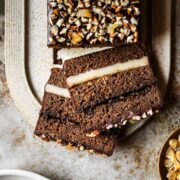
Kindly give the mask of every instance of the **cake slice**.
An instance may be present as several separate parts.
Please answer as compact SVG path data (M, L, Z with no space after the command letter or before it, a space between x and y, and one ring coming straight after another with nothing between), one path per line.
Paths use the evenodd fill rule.
M62 120L78 123L81 128L84 132L89 133L93 136L99 134L99 131L104 131L111 128L120 126L125 125L127 121L132 119L138 121L149 116L151 116L155 113L161 108L162 104L162 100L160 92L157 84L153 84L144 88L138 90L131 93L124 94L123 96L119 96L112 99L104 102L92 108L89 108L82 112L76 112L72 105L72 99L69 92L67 88L65 75L62 69L58 68L53 68L51 76L45 88L45 93L42 108L42 112L49 117L54 117L64 119ZM95 135L91 134L91 132L95 132Z
M66 81L71 95L73 100L74 109L81 111L87 108L92 107L105 101L121 95L134 92L144 88L153 84L157 81L153 74L153 73L149 64L149 60L146 48L140 44L133 45L122 46L98 52L65 61L63 66L66 76Z
M56 141L56 142L66 146L70 149L74 147L82 151L83 150L90 150L90 152L94 152L111 156L113 152L114 147L116 140L115 136L108 134L103 134L96 137L87 137L85 133L81 130L80 126L76 124L69 121L65 121L57 118L48 117L42 113L41 112L39 119L37 123L36 128L34 133L38 136L47 141Z
M78 0L74 1L70 0L48 0L48 47L58 48L67 47L77 47L81 46L85 47L100 46L112 46L121 44L134 43L138 41L139 37L140 15L140 0Z
M74 120L71 118L76 118L78 117L74 114L74 110L72 109L70 95L66 87L67 87L64 74L62 68L53 68L49 81L45 87L45 91L41 110L34 134L40 137L44 140L49 141L55 141L64 145L68 145L68 148L75 147L80 150L88 150L103 154L110 156L113 152L114 146L116 142L116 136L108 133L104 133L96 137L88 137L86 133L84 133L84 129L79 125L78 120Z

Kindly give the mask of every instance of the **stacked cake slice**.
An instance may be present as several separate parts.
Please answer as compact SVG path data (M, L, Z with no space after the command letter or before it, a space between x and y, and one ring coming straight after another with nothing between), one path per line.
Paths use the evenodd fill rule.
M45 87L45 92L39 119L35 130L35 134L42 137L45 140L56 141L65 145L76 147L81 150L88 149L92 152L93 151L108 155L112 155L113 150L114 146L116 140L114 136L104 133L94 138L90 138L84 133L82 128L78 123L74 123L78 120L75 120L76 116L71 106L71 98L69 98L69 94L65 84L65 77L62 69L53 68L51 76L49 80Z
M128 121L133 120L138 121L152 115L159 110L162 105L162 101L158 86L157 85L157 80L154 76L149 63L148 53L143 45L136 44L130 45L122 46L90 54L65 61L63 65L59 65L52 69L50 78L45 87L45 91L39 119L34 133L46 140L50 140L60 142L65 145L78 147L80 150L89 149L89 150L108 155L112 155L114 146L116 142L116 134L108 130L112 128L118 128L125 125Z

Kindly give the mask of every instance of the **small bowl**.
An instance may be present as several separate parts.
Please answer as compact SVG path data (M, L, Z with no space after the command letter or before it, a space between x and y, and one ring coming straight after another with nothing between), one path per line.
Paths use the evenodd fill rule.
M44 177L38 174L31 172L22 170L14 169L1 169L0 172L0 180L51 180L49 179Z
M166 152L169 146L169 140L173 138L176 139L178 139L178 137L180 133L180 128L176 130L169 136L169 137L166 141L161 150L159 158L159 175L160 173L161 180L165 180L167 179L166 176L168 172L167 171L165 165L164 167L164 163Z

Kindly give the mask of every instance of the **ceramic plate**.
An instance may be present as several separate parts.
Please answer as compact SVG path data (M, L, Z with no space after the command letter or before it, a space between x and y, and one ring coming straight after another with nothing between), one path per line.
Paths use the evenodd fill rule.
M34 127L37 120L44 89L44 86L49 77L52 64L52 49L48 49L46 46L47 38L47 5L45 0L33 0L29 1L19 0L6 0L6 5L5 35L5 47L6 69L6 76L11 94L16 104L24 116L32 125ZM171 1L167 0L161 0L158 4L156 0L151 1L147 0L142 2L144 3L143 8L143 27L142 40L149 44L152 48L154 53L153 56L153 60L157 66L157 70L160 79L162 92L165 92L169 78L170 70L170 49L171 41L170 37L171 27ZM77 49L65 49L61 50L61 57L65 59L101 50L100 48L91 48L85 49L79 48ZM138 130L142 125L146 123L148 119L139 122L133 125L129 125L126 130L123 137L124 138ZM159 13L159 8L164 7L162 13Z

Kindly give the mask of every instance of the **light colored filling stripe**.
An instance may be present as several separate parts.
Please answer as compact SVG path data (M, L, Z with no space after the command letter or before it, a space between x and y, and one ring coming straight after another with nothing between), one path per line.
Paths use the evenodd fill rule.
M53 64L51 68L53 69L54 68L58 68L63 69L63 65L55 64Z
M86 82L108 75L111 75L116 74L120 72L129 70L145 66L149 65L148 58L149 57L145 56L140 59L136 59L132 60L122 63L117 63L113 65L101 68L95 70L91 70L74 76L69 76L66 80L69 87L70 87Z
M54 85L48 84L46 84L45 89L46 92L61 96L68 98L70 98L70 94L68 90L69 89L63 88L61 88Z

